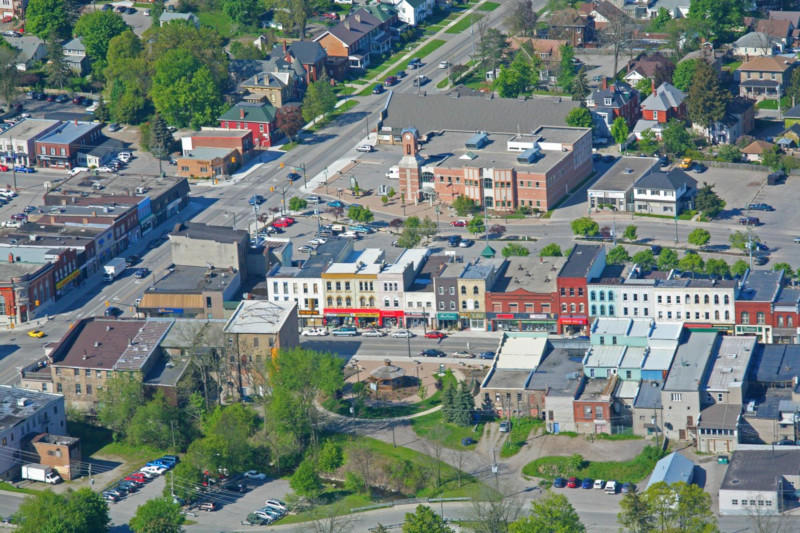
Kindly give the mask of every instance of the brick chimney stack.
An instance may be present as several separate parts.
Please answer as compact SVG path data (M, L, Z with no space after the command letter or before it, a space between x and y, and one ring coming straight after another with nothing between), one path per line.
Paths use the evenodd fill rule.
M244 109L240 107L239 112L240 110L240 119L244 120L245 116L245 111Z

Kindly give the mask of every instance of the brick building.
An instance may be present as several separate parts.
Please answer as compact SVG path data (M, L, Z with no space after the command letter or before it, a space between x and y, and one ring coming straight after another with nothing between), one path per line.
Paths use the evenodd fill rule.
M243 162L247 161L253 156L254 144L253 132L249 129L233 130L221 128L204 128L199 131L195 132L188 136L181 138L181 149L184 154L198 148L218 148L234 150L238 151L243 158Z
M219 117L220 127L226 129L250 129L253 133L253 138L256 148L268 148L273 145L275 140L283 135L277 129L275 121L277 109L268 102L238 102Z
M185 152L177 158L178 176L186 178L218 178L230 175L241 166L242 157L238 150L227 148L196 148Z
M102 124L98 123L82 122L76 120L64 122L58 127L39 137L35 141L37 163L40 167L49 168L69 169L79 165L78 154L87 147L101 143L104 138L102 134Z
M599 277L606 265L605 258L605 249L603 245L593 245L577 244L572 250L557 276L558 301L560 306L560 314L558 318L558 327L559 333L566 331L582 331L586 329L590 321L588 299L587 280Z

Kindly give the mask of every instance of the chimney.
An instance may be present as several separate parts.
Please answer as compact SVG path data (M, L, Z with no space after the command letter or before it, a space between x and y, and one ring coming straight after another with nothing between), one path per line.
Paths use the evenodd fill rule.
M78 121L76 118L74 121L74 125L77 126L78 126Z
M651 90L654 95L656 92L655 81L653 80L651 80Z
M285 39L283 42L283 51L285 55L287 51L287 47Z
M242 119L242 121L245 117L245 112L244 108L240 107L239 112L240 110L240 119Z
M604 76L602 80L602 88L603 90L607 90L607 77Z
M361 17L360 13L357 13L355 16L356 21L359 23L361 23Z
M345 19L343 23L345 27L348 31L351 29L349 20Z

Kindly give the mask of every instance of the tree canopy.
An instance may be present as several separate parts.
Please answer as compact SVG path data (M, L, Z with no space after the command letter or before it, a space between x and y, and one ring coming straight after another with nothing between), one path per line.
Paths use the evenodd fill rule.
M673 86L686 93L690 89L698 61L695 59L686 59L678 63L673 74Z
M101 74L106 65L106 60L109 44L112 39L130 29L120 15L111 10L98 10L88 12L80 17L75 25L74 34L80 36L88 56L93 63L93 70Z
M157 498L149 500L137 508L136 513L129 524L134 533L181 533L183 530L182 525L184 521L180 506L165 498Z
M419 504L414 513L406 513L402 528L402 533L454 533L453 529L447 526L443 518L432 510L430 506Z
M723 119L728 105L732 98L731 93L721 86L713 69L706 61L697 61L687 96L687 106L689 117L695 123L707 127Z
M29 0L25 14L26 22L25 27L26 31L39 37L45 39L52 35L64 38L69 35L70 26L66 0Z
M714 186L704 182L702 186L698 188L695 200L695 207L705 215L712 218L718 215L726 205L724 201L720 198L714 190Z
M667 153L677 156L681 155L687 150L691 148L691 139L683 123L678 120L673 118L667 124L662 133L662 139L664 147Z
M680 482L670 485L660 482L650 486L642 493L632 492L625 495L622 499L618 522L634 533L644 533L650 531L686 531L710 533L718 531L717 522L711 507L711 496L697 485Z
M547 493L543 498L531 502L531 512L529 516L521 518L510 524L508 533L585 533L586 528L572 505L564 495L560 494Z
M16 531L22 533L108 533L111 521L109 515L108 506L100 494L93 491L89 488L83 488L76 491L68 488L67 492L55 494L50 488L25 497L14 516L14 521L17 525Z
M570 110L567 114L565 120L566 124L571 127L582 127L589 128L593 127L593 121L591 113L588 109L582 106L580 106Z
M608 264L615 265L620 265L625 263L629 261L630 257L626 249L622 245L617 245L608 252L606 260Z
M581 217L571 222L571 227L575 235L588 236L593 236L598 234L599 230L599 225L589 217Z

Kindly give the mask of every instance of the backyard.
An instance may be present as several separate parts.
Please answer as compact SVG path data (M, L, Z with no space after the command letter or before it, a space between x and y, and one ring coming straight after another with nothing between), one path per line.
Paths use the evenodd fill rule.
M586 461L581 455L541 457L525 465L522 473L527 476L541 478L551 481L557 477L572 477L608 480L612 479L622 482L631 482L636 483L646 478L653 470L657 461L667 453L653 446L646 446L640 454L632 459L625 461Z

